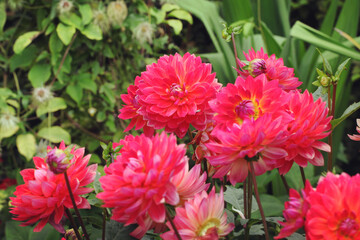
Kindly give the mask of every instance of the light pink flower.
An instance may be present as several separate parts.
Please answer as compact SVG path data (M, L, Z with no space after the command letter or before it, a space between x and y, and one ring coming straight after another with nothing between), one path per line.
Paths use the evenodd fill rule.
M210 64L202 63L201 58L187 53L183 57L178 54L168 56L166 55L160 58L157 63L147 66L147 70L141 74L137 84L138 88L136 95L140 108L136 111L147 121L147 125L156 129L160 129L165 128L165 132L173 132L180 138L184 137L188 130L191 123L196 129L201 130L205 128L207 122L212 118L213 114L209 106L208 101L214 98L221 86L215 77L215 73L211 73L212 68Z
M247 65L239 60L238 61L241 68L240 70L237 70L241 76L245 78L250 75L254 77L264 73L269 81L277 79L280 87L286 91L295 89L303 83L299 81L298 82L298 78L294 77L294 69L284 66L283 60L282 58L276 59L276 56L274 54L269 57L263 50L262 48L256 52L251 48L248 54L244 52L244 56L249 63L248 67Z
M321 141L320 140L328 136L331 131L331 117L328 117L328 109L325 102L322 101L321 98L314 102L313 97L307 90L303 94L297 91L289 92L291 97L289 103L285 106L287 111L294 119L288 124L287 129L289 137L284 144L283 148L287 151L288 156L276 160L275 167L279 168L280 174L286 174L290 169L294 161L301 167L307 167L308 162L316 166L322 166L324 162L323 156L319 150L330 152L331 150L329 145Z
M64 214L64 208L74 208L65 182L64 174L56 174L51 171L49 166L46 162L44 158L34 157L35 169L25 169L20 172L23 177L25 183L16 187L14 194L17 197L11 197L12 209L10 212L15 215L14 220L25 221L20 226L27 226L39 222L33 231L38 232L48 223L52 225L60 232L65 233L64 229L60 222ZM97 167L96 163L87 167L90 155L84 156L85 148L75 149L73 148L70 152L73 156L67 169L70 184L75 200L77 207L81 209L90 208L90 204L82 195L91 192L92 188L84 187L94 181ZM64 142L62 142L59 147L60 151L66 149Z
M147 228L146 220L149 216L156 223L163 223L165 220L165 204L177 205L180 200L176 185L170 180L176 175L183 171L185 165L188 160L185 154L186 150L183 144L177 146L176 137L172 135L168 136L164 133L149 138L143 134L139 136L133 136L129 135L119 142L123 145L115 161L105 168L106 175L100 178L100 182L104 191L98 194L97 197L105 202L103 207L113 208L112 213L112 219L127 225L135 223L139 224L142 229Z
M278 236L274 237L274 239L279 239L287 237L291 235L299 229L304 226L305 222L305 217L310 205L307 199L309 195L313 190L309 181L307 180L305 185L305 189L301 189L302 197L295 189L290 189L289 196L289 201L285 202L285 208L283 212L284 217L287 222L279 222L283 227L280 232Z
M234 185L239 182L243 182L247 176L250 168L249 165L249 161L254 161L254 169L256 175L260 175L270 169L266 162L280 158L284 158L287 154L285 151L277 146L283 142L286 137L284 134L286 125L283 124L281 116L274 120L270 114L265 114L255 120L251 119L245 119L241 125L235 124L229 129L213 131L213 133L220 142L211 142L205 145L217 155L208 157L209 161L217 170L213 177L220 178L229 174L229 180Z
M224 211L224 207L223 190L218 194L215 193L215 189L213 188L209 195L204 191L195 195L193 199L188 200L183 207L176 207L176 215L173 221L180 235L183 240L204 240L208 239L214 240L225 237L228 234L234 229L234 223L227 223L227 215ZM166 223L170 230L160 236L164 239L171 240L178 240L170 223Z
M359 134L355 134L351 135L348 134L348 137L352 140L356 141L360 141L360 134L359 136L360 132L360 119L357 119L356 122L357 122L357 126L356 129Z

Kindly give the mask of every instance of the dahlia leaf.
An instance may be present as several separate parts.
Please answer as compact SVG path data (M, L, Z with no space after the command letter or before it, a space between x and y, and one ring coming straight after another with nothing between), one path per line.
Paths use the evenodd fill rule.
M132 225L124 227L124 225L114 220L110 220L106 225L106 234L105 234L108 239L115 239L132 240L136 238L131 237L130 234L136 227L135 225Z
M49 100L45 103L39 106L36 111L37 116L39 117L44 114L47 113L51 112L55 112L59 110L62 110L67 108L67 105L64 99L59 97L57 97Z
M27 226L26 227L20 226L18 225L21 223L14 221L7 221L5 225L5 239L10 240L27 240L30 238L28 237L31 231L31 228Z
M336 128L339 124L359 109L360 109L360 102L356 102L356 103L351 104L344 112L340 118L335 119L331 121L332 126L332 130Z
M234 208L243 212L244 201L243 196L243 189L241 188L238 189L232 186L227 186L226 190L224 193L224 199L226 202L231 204ZM253 195L252 204L252 212L253 212L259 209L257 205L256 200Z
M344 69L346 69L346 64L352 59L348 58L339 65L335 74L335 79L337 79L337 81L340 77L340 76Z
M323 68L326 73L328 69L328 71L331 75L332 73L332 69L330 64L327 59L326 59L318 48L317 49L317 50L322 58L323 60ZM318 69L317 70L319 75L320 75Z
M15 42L13 46L13 50L16 54L20 54L33 40L41 34L41 32L39 31L30 31L20 36Z
M62 141L63 141L67 144L70 144L71 142L71 137L69 133L65 130L62 128L58 126L54 126L54 127L47 128L43 128L38 132L38 136L42 138L46 139L54 143L58 143Z
M28 134L22 134L17 136L16 141L16 143L18 150L22 156L23 155L28 161L35 155L36 151L36 141L34 135L30 133L26 133Z

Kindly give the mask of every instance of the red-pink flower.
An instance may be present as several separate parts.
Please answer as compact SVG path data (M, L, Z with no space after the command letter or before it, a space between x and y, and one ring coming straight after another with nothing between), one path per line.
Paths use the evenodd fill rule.
M156 129L160 129L164 128L168 132L173 132L180 138L184 137L188 130L190 124L199 130L204 129L208 120L212 118L213 113L209 106L208 101L214 98L221 86L215 77L215 73L211 73L212 68L210 64L201 63L201 58L187 53L183 57L178 54L168 56L166 55L160 58L157 63L147 66L147 70L140 75L137 86L136 98L140 106L137 113L143 116L143 119L147 121L147 125Z
M299 229L304 226L305 221L305 217L310 205L307 199L309 195L313 190L309 181L307 179L304 190L301 190L302 196L294 189L290 189L289 196L289 201L285 202L285 208L283 212L284 217L287 222L279 222L283 227L280 232L278 236L274 237L274 239L279 239L287 237L291 235Z
M356 240L360 239L360 203L359 199L360 187L360 175L358 174L355 176L351 177L345 173L339 175L335 175L331 173L327 173L326 177L321 178L315 191L310 194L308 200L310 203L310 207L306 215L306 220L305 227L307 239L314 240L328 239L329 240Z
M165 220L165 204L177 205L180 200L176 185L170 180L176 175L183 171L184 166L188 160L185 154L187 150L183 144L177 145L175 135L168 136L163 132L162 134L153 136L152 138L147 137L143 134L139 136L128 135L119 143L123 145L115 161L105 168L106 176L99 178L104 191L98 194L97 197L105 202L103 207L113 208L112 213L112 219L127 224L138 223L142 228L146 228L146 220L148 216L156 223L163 223Z
M144 120L142 115L141 115L137 112L140 107L139 103L138 102L138 95L137 97L136 92L138 89L137 85L140 78L136 77L135 81L135 85L130 85L127 90L129 94L122 94L121 97L122 101L126 104L123 108L119 110L120 112L121 113L117 116L121 119L131 119L130 123L124 131L128 131L134 127L135 125L135 130L139 130L139 129L143 128L144 134L149 137L153 135L154 133L154 128L150 127L147 125L147 121Z
M216 128L231 128L234 123L241 124L246 119L256 119L265 114L271 114L272 118L277 118L278 116L282 116L284 121L290 121L289 116L282 108L288 101L288 96L278 85L278 81L276 80L268 82L264 73L254 78L250 75L245 79L238 77L236 80L235 84L229 84L225 87L216 95L216 99L208 102L215 113L214 119L216 123Z
M59 223L64 215L64 209L73 207L65 181L64 174L56 174L51 171L49 166L46 162L44 158L34 157L35 169L25 169L20 172L23 177L25 183L16 187L14 194L17 197L11 197L12 210L10 212L15 215L14 220L25 221L20 226L28 226L40 222L34 229L35 232L41 231L44 226L49 223L55 227L60 232L64 232L64 227ZM84 187L93 181L95 177L97 166L96 164L86 167L91 155L84 156L84 148L77 149L73 148L70 152L74 157L70 160L70 165L67 171L72 192L74 196L77 207L81 209L90 208L90 204L82 195L90 192L94 189ZM63 141L58 148L62 150L67 149Z
M260 175L270 169L266 162L280 158L284 158L287 154L286 151L276 146L283 142L286 136L284 134L286 125L284 126L281 116L274 120L270 114L266 114L256 119L245 119L241 125L235 124L229 129L213 131L213 133L220 142L211 142L205 145L217 155L208 157L210 164L216 167L217 171L213 177L220 178L228 174L230 182L234 185L239 182L243 182L247 176L250 168L249 165L249 161L254 161L254 169L256 175Z
M215 189L213 188L209 195L204 191L198 194L196 194L194 198L187 201L183 207L176 207L176 215L173 221L180 235L183 240L214 240L225 237L228 234L234 229L234 223L227 223L227 215L224 211L224 207L223 190L218 194L215 193ZM170 230L160 236L164 239L171 240L177 240L177 237L170 223L166 223Z
M360 132L360 119L357 119L356 122L357 122L357 126L356 129L359 134L355 134L351 135L348 134L348 137L352 140L356 141L360 141L360 134L359 136Z
M328 112L328 108L326 107L326 103L321 100L321 98L314 102L313 97L307 90L303 93L296 91L288 92L291 97L289 102L286 106L286 110L294 119L288 124L287 129L289 137L284 144L284 148L289 155L276 161L275 167L279 168L280 174L286 174L290 169L294 161L301 167L306 167L309 162L316 166L322 166L324 162L323 156L319 150L330 152L331 150L329 145L321 141L320 140L326 137L330 134L331 126L330 122L332 118L327 116Z
M241 67L241 70L237 70L241 76L246 78L247 76L251 75L255 77L263 73L264 73L269 81L277 79L280 87L287 91L295 89L302 84L298 79L299 78L294 77L294 69L284 66L283 60L282 58L276 59L276 56L274 54L269 57L262 49L256 52L251 48L248 54L244 52L244 56L249 63L247 67L245 63L244 63L239 60L238 61Z

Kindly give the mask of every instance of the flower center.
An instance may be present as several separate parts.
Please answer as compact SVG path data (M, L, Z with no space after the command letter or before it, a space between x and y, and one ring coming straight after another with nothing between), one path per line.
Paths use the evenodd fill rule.
M356 220L355 220L351 218L346 218L340 223L339 228L340 234L344 236L348 236L350 237L354 236L358 233L360 228Z
M170 93L172 96L181 98L185 95L186 91L185 93L184 91L179 84L173 83L170 88Z
M250 100L243 100L235 107L235 111L239 118L243 119L252 117L253 116L256 114L256 111L254 103Z
M215 228L217 233L217 226L221 225L219 219L213 218L208 220L199 228L197 236L204 236L214 231Z

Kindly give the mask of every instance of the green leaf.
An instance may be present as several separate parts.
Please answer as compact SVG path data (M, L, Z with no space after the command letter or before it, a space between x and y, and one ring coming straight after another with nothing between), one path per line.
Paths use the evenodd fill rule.
M227 186L226 190L224 193L224 200L228 203L230 203L233 207L234 208L243 212L244 213L243 208L244 210L244 206L243 189L241 188L236 188L232 186ZM256 200L253 195L252 204L252 212L253 212L259 209L257 205Z
M76 85L68 85L68 87L66 89L66 93L68 93L71 98L78 104L80 104L80 102L83 96L83 90L80 86Z
M162 6L161 10L167 12L168 12L172 11L176 9L180 9L181 8L177 5L168 3L166 3Z
M18 37L14 44L13 49L13 50L16 54L20 54L33 40L34 39L42 32L39 31L33 31L20 35L22 36Z
M31 230L31 227L23 227L19 226L20 224L20 222L14 221L7 221L5 225L5 239L10 240L27 240Z
M335 119L331 121L332 127L332 129L335 129L338 125L352 114L359 109L360 109L360 102L358 102L350 105L344 112L340 118Z
M261 22L264 34L264 43L266 43L267 51L270 54L274 54L277 56L279 56L281 52L281 50L280 46L276 40L275 40L274 36L271 31L264 22Z
M170 17L173 17L179 19L184 20L190 23L191 24L193 24L193 19L190 13L184 10L178 9L172 11L166 16Z
M111 220L106 223L106 235L108 239L115 239L130 240L134 240L137 239L129 235L136 227L134 224L124 227L124 224L113 220Z
M10 59L10 71L12 72L16 69L20 67L25 67L29 66L32 62L37 56L38 49L34 46L31 46L27 48L19 54L14 54Z
M82 23L85 25L89 24L91 22L93 15L91 8L89 4L81 4L80 6L79 4L79 9L82 19Z
M58 36L59 35L55 32L53 32L50 37L49 42L49 48L51 53L57 53L61 52L62 48L63 48L63 44Z
M71 142L71 137L69 133L65 130L62 128L58 126L53 126L55 127L46 128L42 128L38 133L38 137L40 137L50 141L51 142L55 143L59 143L63 140L66 144L70 144Z
M56 29L56 31L60 39L66 46L70 43L72 38L76 31L76 30L74 26L67 26L62 23L59 23Z
M36 151L36 147L37 147L35 138L33 134L29 133L25 134L22 134L17 136L16 141L16 143L19 153L25 157L28 161L35 155Z
M56 97L49 100L38 107L36 111L36 115L39 117L45 113L54 112L68 108L67 107L67 105L64 99L59 97Z
M44 228L39 232L30 231L29 238L27 239L32 240L48 240L61 239L60 233L59 232L55 230L56 229L49 224L46 224Z
M51 23L47 28L45 32L45 36L47 36L52 33L55 29L55 27L54 23Z
M261 203L263 207L265 216L269 217L270 216L277 216L281 215L282 211L284 208L284 204L277 198L271 195L265 194L261 194L260 197ZM254 212L252 216L254 218L261 218L261 216L259 210L258 210Z
M13 135L17 132L19 128L18 124L12 124L10 125L5 128L3 128L0 124L0 141L2 138L6 138L9 137ZM15 110L12 107L8 107L13 111ZM10 114L9 112L8 114Z
M99 26L95 25L96 24L91 23L82 31L80 32L84 35L89 39L94 40L102 40L102 32Z
M97 90L97 85L93 79L92 78L90 73L84 73L76 75L75 79L77 80L77 84L82 88L92 91L95 94Z
M38 63L34 65L33 65L28 74L28 77L31 83L34 88L43 86L46 81L50 78L51 74L51 68L50 64Z
M166 12L165 11L154 8L151 8L150 10L150 14L156 18L156 24L160 24L161 23L165 20L166 14Z
M69 26L72 26L81 31L83 29L82 20L79 16L74 13L70 13L72 14L64 14L59 16L59 18L61 21L63 23Z
M346 67L346 65L350 60L350 58L348 58L339 65L335 74L335 78L338 79L343 71Z
M181 30L182 30L183 26L182 22L179 20L169 19L171 20L166 20L166 23L174 29L174 33L177 35L180 34Z
M328 73L332 74L332 68L330 64L326 58L324 58L324 57L320 50L318 48L317 50L322 58L323 60L323 67L325 72L330 72Z
M5 2L1 2L0 5L0 36L3 32L3 28L6 22L6 11Z

